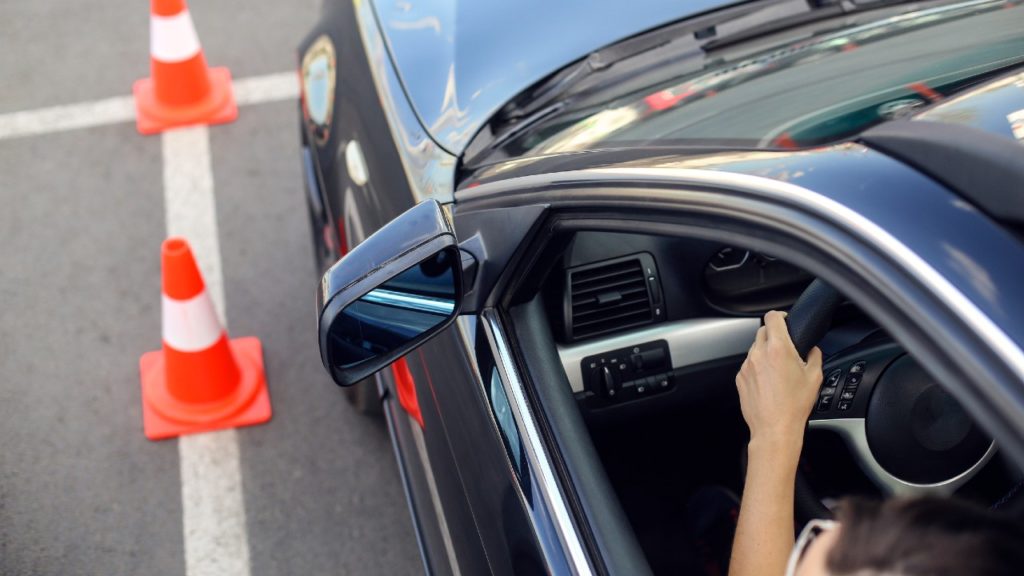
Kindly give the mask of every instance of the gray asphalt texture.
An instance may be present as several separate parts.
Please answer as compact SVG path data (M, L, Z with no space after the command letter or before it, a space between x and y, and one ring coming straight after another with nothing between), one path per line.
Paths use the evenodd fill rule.
M0 142L0 574L185 574L177 441L149 442L142 435L138 356L159 347L159 245L165 235L160 137L140 137L130 123ZM295 101L242 107L238 122L210 129L229 330L233 336L257 335L263 342L274 417L270 424L238 430L252 574L415 574L422 569L384 422L357 415L323 372L316 349L313 303L317 274L313 264L299 162ZM73 3L48 1L0 4L0 78L0 113L130 94L131 82L148 74L148 3ZM195 2L190 6L210 65L228 65L236 78L289 71L295 68L295 47L317 18L317 2L231 1Z

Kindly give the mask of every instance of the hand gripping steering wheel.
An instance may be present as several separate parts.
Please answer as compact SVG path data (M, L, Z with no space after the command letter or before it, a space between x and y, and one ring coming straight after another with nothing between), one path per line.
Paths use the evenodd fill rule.
M871 339L860 342L827 358L823 366L823 382L808 424L809 428L834 430L844 438L861 468L885 495L950 494L972 478L992 457L996 450L994 442L975 425L973 420L956 400L930 378L920 365L892 340ZM802 359L828 332L834 312L843 299L837 291L819 279L812 282L791 308L786 319L790 336ZM796 486L796 512L801 521L831 515L798 470Z

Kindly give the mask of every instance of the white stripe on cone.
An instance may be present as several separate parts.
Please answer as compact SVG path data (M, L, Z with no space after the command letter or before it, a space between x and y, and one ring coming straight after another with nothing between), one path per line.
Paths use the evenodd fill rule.
M183 352L196 352L208 349L222 337L224 331L219 322L208 293L205 289L199 295L187 300L177 300L162 295L162 321L163 341L170 347Z
M200 43L188 9L172 16L151 15L150 26L150 35L151 43L150 52L153 59L166 63L172 63L185 61L193 57L200 52Z

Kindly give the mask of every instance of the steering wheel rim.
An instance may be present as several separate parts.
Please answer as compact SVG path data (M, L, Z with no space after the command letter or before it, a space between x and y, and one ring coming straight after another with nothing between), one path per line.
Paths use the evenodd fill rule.
M950 494L973 477L995 455L995 444L984 436L955 400L927 377L924 371L895 343L863 347L838 354L826 363L824 381L809 422L809 428L831 429L843 436L861 467L874 483L886 494ZM785 321L796 349L802 358L824 337L830 328L835 311L843 300L839 292L817 278L808 287L791 308ZM926 417L930 427L928 433L914 434L910 427L914 422L912 417L896 416L902 422L909 421L896 437L917 436L916 442L904 443L907 461L924 467L938 463L942 469L931 478L919 481L912 478L913 472L903 472L903 478L891 473L893 454L889 450L889 464L881 463L871 447L872 432L889 432L893 422L893 404L909 413L914 409L939 403L944 407ZM831 512L818 497L798 469L796 485L796 514L800 520L831 517ZM893 403L893 394L907 392L906 398ZM868 406L877 417L868 423ZM875 450L888 444L876 440ZM930 446L938 441L949 444L940 447Z
M824 337L830 326L835 311L843 297L832 287L819 279L814 279L789 310L786 319L789 334L800 357L805 359L810 350ZM832 518L833 512L824 505L814 492L799 467L796 474L795 491L795 505L797 518L802 522L817 518Z

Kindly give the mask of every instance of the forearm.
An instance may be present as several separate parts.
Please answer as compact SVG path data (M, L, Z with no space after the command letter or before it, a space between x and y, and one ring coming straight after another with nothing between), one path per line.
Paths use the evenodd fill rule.
M729 576L782 576L794 541L794 483L801 445L801 441L764 443L754 439L748 446L748 463L743 496L730 564Z

